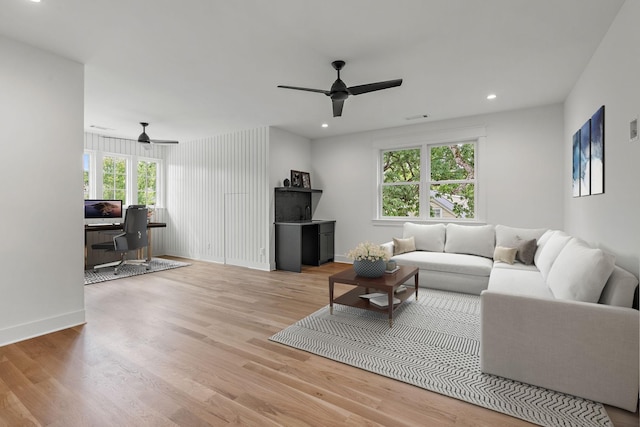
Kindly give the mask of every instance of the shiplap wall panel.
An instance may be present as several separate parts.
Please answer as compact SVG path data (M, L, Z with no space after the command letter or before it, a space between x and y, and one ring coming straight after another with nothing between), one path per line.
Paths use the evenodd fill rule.
M269 239L271 225L269 221L268 146L268 128L264 127L188 142L176 147L167 147L165 154L165 166L167 190L165 220L168 225L165 247L167 254L261 269L269 269Z

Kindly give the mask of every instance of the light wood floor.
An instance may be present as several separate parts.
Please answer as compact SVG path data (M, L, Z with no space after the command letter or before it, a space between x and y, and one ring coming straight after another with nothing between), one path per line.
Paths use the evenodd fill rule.
M221 426L232 425L265 426L524 426L528 423L269 341L268 337L328 303L327 276L348 266L342 263L307 269L302 273L267 272L193 261L191 266L84 287L88 324L0 348L0 426ZM638 415L614 408L606 408L617 426L638 426ZM340 293L349 288L336 286Z

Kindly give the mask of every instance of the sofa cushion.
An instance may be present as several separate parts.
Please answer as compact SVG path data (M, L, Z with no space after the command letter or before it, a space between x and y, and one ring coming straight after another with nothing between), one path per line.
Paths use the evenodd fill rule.
M571 238L558 255L550 270L546 280L549 287L556 298L587 302L597 303L605 285L614 268L614 257L599 249L590 247L584 242L576 238Z
M404 239L393 238L393 255L414 251L416 250L415 241L414 237L412 236Z
M554 262L561 251L572 237L562 231L555 230L546 240L541 239L538 246L534 260L544 279L546 280Z
M554 295L549 289L539 272L530 266L524 266L516 267L518 264L509 265L496 263L496 267L492 271L489 279L488 290L520 295L538 298L553 299Z
M534 261L534 257L537 249L537 243L536 239L525 240L518 238L516 259L522 263L527 265L531 265Z
M513 264L515 260L518 249L516 248L511 248L500 246L496 246L493 257L494 261L501 262L509 264Z
M604 304L632 308L633 306L635 291L638 285L638 279L631 273L617 266L615 266L612 273L607 281L599 299L599 303Z
M488 258L492 258L495 246L495 229L493 225L476 226L472 226L453 224L446 225L446 239L444 249L445 252L452 253L476 255Z
M427 224L417 224L408 222L403 224L403 238L414 237L415 241L416 250L424 251L443 252L445 244L445 236L446 226L443 224L435 224L431 225Z
M517 243L520 241L533 239L537 240L548 230L541 228L534 229L522 228L518 228L501 225L495 225L496 244L497 246L510 247L517 247Z
M491 273L493 262L489 259L481 257L463 254L457 254L437 252L419 251L415 251L394 256L392 259L396 261L399 265L409 265L414 266L420 269L443 272L488 277Z

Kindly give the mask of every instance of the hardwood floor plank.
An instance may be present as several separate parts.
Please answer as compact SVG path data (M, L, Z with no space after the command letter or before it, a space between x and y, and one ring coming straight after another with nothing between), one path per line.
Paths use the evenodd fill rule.
M188 260L191 266L85 286L87 324L0 348L0 426L189 426L403 426L525 426L529 423L270 341L269 336L328 304L327 276L351 266L333 262L319 267L304 267L302 273L260 271L231 266ZM614 408L607 408L616 426L638 426L638 415ZM336 285L336 295L349 291L349 286Z

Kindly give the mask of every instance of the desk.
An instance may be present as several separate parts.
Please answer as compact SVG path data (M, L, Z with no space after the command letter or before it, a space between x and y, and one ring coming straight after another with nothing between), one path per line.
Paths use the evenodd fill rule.
M85 270L88 266L88 251L87 236L89 232L121 231L123 230L124 223L120 224L108 224L86 225L84 226L85 236ZM150 229L157 228L166 228L166 223L154 222L147 223L148 232L147 260L151 261L152 255L152 233ZM142 258L141 253L139 253L137 257Z

